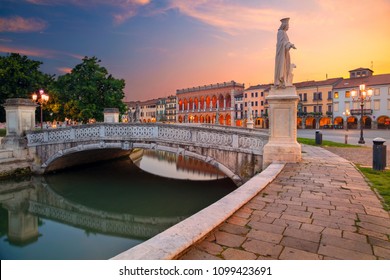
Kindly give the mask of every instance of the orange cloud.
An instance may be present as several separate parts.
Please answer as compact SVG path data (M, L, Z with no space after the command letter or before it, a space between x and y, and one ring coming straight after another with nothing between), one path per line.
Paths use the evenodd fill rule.
M24 18L17 16L13 17L7 18L0 18L0 32L35 32L44 30L47 26L46 22L40 19L28 18Z
M279 9L278 10L270 8L257 8L246 6L242 3L229 3L225 1L213 1L209 0L195 1L191 1L171 0L170 5L170 9L177 9L184 14L212 26L222 29L223 31L233 35L237 34L241 31L248 30L264 30L269 31L274 29L274 20L285 17L285 12Z

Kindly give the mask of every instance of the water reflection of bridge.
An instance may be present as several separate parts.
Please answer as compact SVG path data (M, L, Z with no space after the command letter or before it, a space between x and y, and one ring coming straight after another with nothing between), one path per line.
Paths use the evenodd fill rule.
M144 150L143 154L149 157L164 161L167 161L172 164L176 164L176 169L188 172L201 174L212 175L217 175L218 178L226 177L226 175L214 167L207 163L193 158L184 156L180 154L178 156L177 154L164 151Z
M43 177L36 177L31 182L11 183L2 183L0 186L0 205L8 211L8 238L12 243L22 244L36 241L39 235L38 228L38 216L58 221L70 225L105 234L128 237L134 237L145 239L152 237L160 232L186 218L181 216L175 217L150 217L134 215L127 213L115 213L92 208L71 201L59 195L51 189L45 181Z

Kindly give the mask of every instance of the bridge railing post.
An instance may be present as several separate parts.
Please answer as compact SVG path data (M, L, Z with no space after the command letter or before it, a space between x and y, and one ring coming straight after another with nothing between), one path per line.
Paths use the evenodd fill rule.
M239 146L238 139L238 135L234 134L233 135L232 147L234 148L238 148Z
M70 135L71 140L75 140L76 136L75 129L72 127L71 126Z
M105 137L105 125L103 124L101 124L99 128L99 136L101 137Z

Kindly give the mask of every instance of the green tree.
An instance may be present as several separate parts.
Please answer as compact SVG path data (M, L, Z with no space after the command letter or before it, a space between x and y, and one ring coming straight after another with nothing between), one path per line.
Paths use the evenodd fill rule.
M85 57L82 62L74 67L71 72L59 77L56 84L56 90L58 93L58 102L63 104L62 116L75 120L86 122L89 118L94 118L98 121L103 121L104 117L103 112L104 108L118 108L121 114L125 113L126 107L123 102L125 82L123 79L116 79L108 73L107 69L99 65L101 61L94 57L91 58Z
M42 62L29 59L27 56L22 56L16 53L12 53L6 56L0 56L0 122L5 122L5 113L4 109L1 105L9 98L31 98L31 94L41 88L47 88L54 80L54 76L42 73L39 69L42 64Z

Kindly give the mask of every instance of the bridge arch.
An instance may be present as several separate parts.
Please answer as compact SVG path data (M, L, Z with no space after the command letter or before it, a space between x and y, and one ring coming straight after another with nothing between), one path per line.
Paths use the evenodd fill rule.
M133 149L141 148L142 149L162 151L174 153L178 155L186 156L203 161L211 165L223 173L239 186L243 183L242 179L229 168L222 163L212 157L199 154L197 152L188 150L184 148L177 148L154 143L131 143L118 141L120 142L111 142L109 143L101 142L97 144L83 144L73 147L60 150L48 158L41 166L43 173L74 166L74 162L78 162L78 165L89 162L92 156L94 161L96 161L110 158L114 158L129 155Z
M238 185L244 183L254 175L262 170L263 148L268 140L268 135L264 132L234 127L218 127L207 125L178 125L158 123L98 123L71 127L27 132L28 147L29 153L34 159L32 166L33 172L42 173L61 168L63 163L57 160L61 158L68 160L68 164L72 164L77 159L75 155L84 156L83 160L90 158L89 162L101 159L107 159L112 156L117 157L129 154L135 148L153 149L177 153L201 160L213 165L233 180Z

